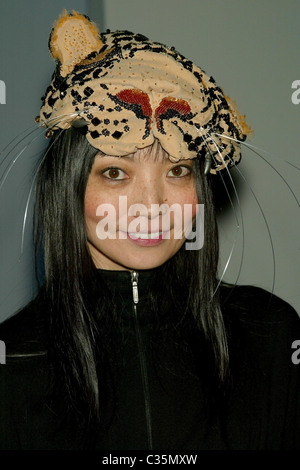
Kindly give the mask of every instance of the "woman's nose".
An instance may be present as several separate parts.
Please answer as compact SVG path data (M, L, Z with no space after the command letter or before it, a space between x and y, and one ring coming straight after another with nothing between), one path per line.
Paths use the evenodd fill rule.
M152 179L144 179L138 190L135 205L134 203L135 214L128 214L131 215L137 215L136 213L138 210L140 216L146 217L152 219L167 211L165 202L166 201L164 189L162 184L158 180Z

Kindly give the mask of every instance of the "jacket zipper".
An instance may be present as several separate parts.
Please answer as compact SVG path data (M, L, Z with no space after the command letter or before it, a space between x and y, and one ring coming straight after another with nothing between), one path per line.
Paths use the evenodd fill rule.
M135 325L136 337L138 346L140 366L142 381L144 397L145 409L146 421L147 433L148 449L152 450L153 448L152 429L151 408L149 386L145 348L137 312L137 305L139 301L138 290L138 272L132 272L131 277L133 297L133 309L135 321Z

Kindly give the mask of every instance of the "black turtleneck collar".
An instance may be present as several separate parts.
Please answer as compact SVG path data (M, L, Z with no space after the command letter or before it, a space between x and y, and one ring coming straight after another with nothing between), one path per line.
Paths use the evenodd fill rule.
M131 276L133 272L137 273L138 277L138 285L139 297L143 297L158 285L159 280L161 276L161 267L160 267L149 270L138 270L134 271L122 270L110 270L98 269L97 271L101 280L105 283L112 294L132 295L132 281Z
M167 296L168 295L163 283L164 281L163 268L160 267L149 270L129 271L106 270L100 269L97 270L102 289L106 284L107 288L108 296L116 307L117 317L125 322L133 316L133 285L131 276L132 272L138 274L138 301L136 307L141 324L150 326L156 324L160 326L178 322L180 313L174 304L170 305Z

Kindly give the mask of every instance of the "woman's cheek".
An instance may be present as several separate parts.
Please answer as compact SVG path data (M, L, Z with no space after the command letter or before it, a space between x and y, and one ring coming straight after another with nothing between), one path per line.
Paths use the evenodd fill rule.
M89 236L93 239L97 238L97 225L102 218L98 214L102 211L99 211L99 206L101 210L101 203L103 203L103 194L99 194L99 190L98 185L94 184L92 180L87 186L85 197L85 218L87 229L88 238Z
M191 211L193 217L196 217L198 199L197 196L195 189L188 191L181 195L181 197L177 194L174 195L174 203L180 204L183 210L183 212L186 206L190 207L189 212Z
M85 217L87 221L96 221L97 217L96 215L97 211L98 203L96 199L97 198L92 197L92 195L88 193L85 199Z
M94 240L102 240L107 238L116 238L118 229L119 209L116 197L113 197L108 194L99 194L99 191L87 190L85 200L85 217L88 237Z

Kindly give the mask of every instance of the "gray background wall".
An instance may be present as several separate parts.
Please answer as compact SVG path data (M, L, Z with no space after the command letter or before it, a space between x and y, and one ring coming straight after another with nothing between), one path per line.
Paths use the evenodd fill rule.
M233 98L255 132L250 144L260 149L261 157L247 149L243 150L243 160L233 175L237 187L240 206L235 201L235 213L228 203L221 204L219 215L221 246L220 274L224 270L235 239L234 251L224 278L229 282L249 283L272 290L274 281L273 250L275 255L275 277L274 292L289 302L300 312L299 277L299 207L291 191L299 198L299 161L300 135L299 128L300 104L292 103L292 83L300 78L299 55L300 40L299 35L300 4L299 0L156 0L58 1L34 0L5 2L0 0L0 79L6 83L6 104L0 104L0 149L31 125L40 105L40 97L44 92L53 69L53 64L47 51L47 40L52 23L64 7L68 10L75 9L91 16L101 29L127 29L140 32L156 40L176 47L180 52L193 60L216 79L217 83ZM24 211L31 183L30 175L45 141L42 135L16 164L11 174L0 191L0 283L0 320L9 316L33 295L35 284L32 270L30 212L26 224L24 253L20 260L21 240L23 220L20 214ZM240 227L237 234L237 216ZM241 233L244 225L244 241ZM269 167L265 159L275 168ZM270 242L270 231L273 247Z
M87 0L67 0L62 2L57 0L0 0L0 79L6 83L6 104L0 104L0 149L4 148L16 136L22 137L21 133L34 125L34 118L38 114L41 103L40 99L49 84L54 68L54 64L48 51L48 38L53 23L65 7L68 11L73 9L87 13ZM32 175L38 158L46 143L43 133L26 149L14 166L11 173L0 190L0 321L11 315L33 297L36 287L35 278L33 269L31 221L32 210L29 211L26 227L23 254L21 253L23 218L32 181ZM8 156L17 155L28 142L28 138ZM0 176L5 172L6 164L0 166ZM0 156L0 162L8 152L4 151ZM31 140L38 135L33 134ZM30 208L32 209L32 198Z

